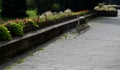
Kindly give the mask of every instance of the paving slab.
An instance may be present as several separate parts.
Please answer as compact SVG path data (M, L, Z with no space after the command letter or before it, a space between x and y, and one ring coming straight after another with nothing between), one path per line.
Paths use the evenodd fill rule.
M27 56L29 57L24 58L24 62L12 66L9 70L120 70L120 16L116 17L99 17L87 23L90 25L90 29L85 32L86 33L81 34L77 33L78 32L74 29L67 32L53 40L49 43L45 44L44 49L38 50L34 52L32 56ZM2 70L2 66L1 68L0 70ZM41 47L42 45L38 46Z

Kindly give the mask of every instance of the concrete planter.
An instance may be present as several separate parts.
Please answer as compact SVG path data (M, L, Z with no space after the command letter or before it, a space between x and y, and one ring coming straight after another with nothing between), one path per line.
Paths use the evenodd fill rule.
M6 61L16 56L29 50L30 49L31 49L37 46L38 45L40 45L52 39L68 30L73 29L71 28L75 28L78 23L78 21L82 21L87 18L93 17L97 14L90 14L83 17L81 17L75 18L70 20L60 21L62 23L56 23L58 24L51 25L51 24L50 22L50 26L47 27L43 26L43 28L39 29L36 30L25 34L23 37L18 37L12 39L14 40L10 41L0 42L0 55L1 53L0 58L0 64L1 64ZM88 27L84 27L80 30L82 30ZM64 20L63 18L62 20ZM32 31L32 28L31 29Z
M24 29L24 33L32 32L33 31L47 27L53 25L58 24L62 22L67 21L72 19L77 18L75 14L74 16L70 16L58 19L50 21L43 22L41 23L36 23L40 26L38 28L33 26L33 25L29 24L28 23Z

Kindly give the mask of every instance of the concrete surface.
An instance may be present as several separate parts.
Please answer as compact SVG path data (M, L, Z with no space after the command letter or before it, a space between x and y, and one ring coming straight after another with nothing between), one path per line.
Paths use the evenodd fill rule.
M49 43L45 44L46 48L45 46L44 50L37 50L37 51L33 53L33 56L29 56L24 58L24 62L11 66L12 67L8 70L120 70L120 16L116 17L100 17L93 20L89 22L90 28L88 31L83 34L79 35L74 29L60 36L53 40Z

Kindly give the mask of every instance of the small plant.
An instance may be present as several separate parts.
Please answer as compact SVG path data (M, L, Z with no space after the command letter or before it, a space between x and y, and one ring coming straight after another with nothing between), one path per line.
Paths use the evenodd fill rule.
M37 50L44 50L44 48L40 48Z
M67 39L68 35L66 34L64 34L64 38Z
M19 64L20 64L25 61L22 59L21 59L16 62Z
M12 37L10 33L10 31L8 31L8 30L5 26L1 25L0 26L0 40L11 40L12 38Z
M30 56L34 56L34 54L32 53L30 54L28 55Z
M15 63L12 65L11 65L4 69L5 70L10 70L18 64L22 64L20 63L24 62L24 59L19 59L21 60L17 60L16 63Z
M10 22L11 23L7 26L13 36L22 36L23 34L23 30L24 26L23 23L18 22L20 23Z
M11 66L8 67L3 70L9 70L13 67Z
M28 19L27 22L28 23L36 27L40 27L39 26L37 23L36 24L34 20L30 19Z

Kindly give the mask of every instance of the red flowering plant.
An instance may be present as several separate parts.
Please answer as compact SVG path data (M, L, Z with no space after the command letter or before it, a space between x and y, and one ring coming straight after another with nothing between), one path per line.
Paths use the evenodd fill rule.
M24 18L23 20L22 18L22 23L23 21L24 25L30 24L36 27L40 27L39 26L37 23L39 22L39 19L37 18L33 19L35 18Z
M90 10L80 10L82 11L74 12L75 15L81 15L82 16L90 12L88 11Z

